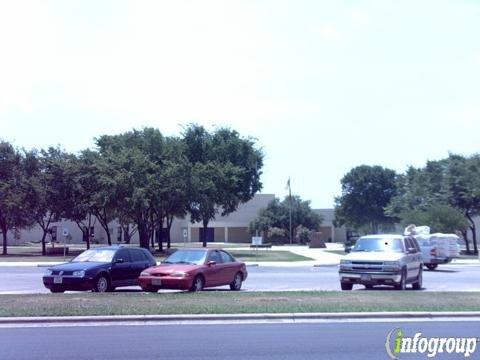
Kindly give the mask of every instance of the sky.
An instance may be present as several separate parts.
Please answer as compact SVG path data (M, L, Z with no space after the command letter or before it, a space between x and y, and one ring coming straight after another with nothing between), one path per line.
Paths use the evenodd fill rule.
M292 192L311 202L314 208L331 208L341 191L340 180L352 168L363 164L384 166L402 173L410 166L422 167L427 161L445 158L450 152L468 155L479 152L480 122L480 1L452 0L361 1L357 0L186 1L58 0L0 0L0 139L28 149L59 145L71 153L94 147L94 138L104 134L118 134L135 128L154 127L166 135L179 135L184 124L199 123L211 129L224 125L254 138L265 153L262 192L285 197L287 178L291 178Z

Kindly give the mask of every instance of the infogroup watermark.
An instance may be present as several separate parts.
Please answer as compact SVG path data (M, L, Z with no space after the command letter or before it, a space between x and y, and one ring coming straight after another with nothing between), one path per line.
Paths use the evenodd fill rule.
M407 337L402 329L398 328L388 332L385 344L387 353L392 360L399 360L401 354L411 354L424 355L429 358L433 358L440 354L463 354L464 358L468 358L475 352L480 339L475 337L468 338L440 337L435 337L427 338L420 332L415 333L413 337Z

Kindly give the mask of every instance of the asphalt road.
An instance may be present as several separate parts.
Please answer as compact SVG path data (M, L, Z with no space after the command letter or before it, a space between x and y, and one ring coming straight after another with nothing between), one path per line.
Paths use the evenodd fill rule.
M458 337L476 338L480 337L480 324L476 322L429 322L385 323L326 323L296 324L168 325L138 325L83 327L4 328L0 328L0 349L2 359L8 360L103 359L127 360L134 359L187 359L192 360L209 359L230 359L234 360L257 359L265 360L300 359L304 360L333 359L337 360L366 359L388 359L385 343L389 332L401 327L406 337L413 337L417 332L421 332L423 338L442 337ZM427 359L427 355L400 354L400 359ZM462 355L441 354L440 359L466 358ZM476 344L474 353L469 357L474 359L480 357L480 344Z
M249 276L242 289L249 291L281 291L304 290L340 290L336 265L324 267L248 267ZM424 271L424 287L426 291L480 291L480 266L464 265L445 265L434 271ZM33 267L0 267L0 293L42 293L49 292L43 287L42 278L45 268ZM364 286L355 286L354 290L364 291ZM141 290L137 287L133 287L126 290L136 291Z

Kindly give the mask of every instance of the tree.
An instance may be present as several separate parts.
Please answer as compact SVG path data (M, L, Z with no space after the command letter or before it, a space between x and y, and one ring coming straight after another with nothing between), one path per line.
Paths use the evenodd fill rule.
M475 155L468 158L456 155L449 155L449 168L445 178L446 187L448 192L448 199L449 203L463 213L468 221L472 236L474 249L474 253L478 255L478 250L476 232L476 226L474 217L480 214L480 155ZM469 251L468 244L468 239L466 239L467 251Z
M261 150L256 148L254 139L241 137L239 133L233 130L225 128L220 128L211 133L201 126L193 124L185 128L183 135L183 141L185 145L185 153L190 165L190 202L188 209L192 222L201 221L204 229L201 240L206 248L206 232L209 222L215 218L218 213L224 216L236 210L240 204L248 201L261 189L262 185L260 181L261 169L263 165L263 154Z
M277 198L270 202L266 208L260 210L256 218L251 222L249 227L251 232L254 233L258 231L263 233L264 235L269 233L274 229L281 229L283 232L283 238L288 240L290 231L290 206L292 215L292 228L295 229L295 237L301 235L301 239L304 240L305 231L317 231L323 221L322 217L311 209L309 201L304 201L298 196L292 196L292 198L286 197L282 202ZM274 232L277 237L279 232Z
M38 152L34 150L27 153L25 158L26 168L26 176L25 183L28 194L26 201L30 214L38 225L42 230L42 255L46 255L46 238L52 222L59 221L66 205L68 191L65 182L65 178L66 164L70 156L58 148L51 148Z
M384 210L390 202L392 198L396 193L396 173L392 170L384 168L380 166L371 166L363 165L354 168L343 177L341 181L342 189L342 196L335 198L335 220L338 225L346 225L356 229L366 227L370 233L378 233L380 227L392 225L395 223L396 219L385 214Z
M9 230L25 228L32 225L34 221L30 215L26 201L28 193L25 182L25 160L23 154L7 142L0 141L0 227L3 237L3 247L2 254L7 256L7 234Z
M405 227L411 224L423 225L426 224L430 227L432 232L449 233L463 232L469 227L466 219L462 213L449 205L439 204L437 205L431 205L422 209L419 208L406 211L400 214L401 222Z
M395 216L402 219L417 218L433 221L438 228L455 229L461 231L465 240L468 253L470 249L467 229L471 230L473 239L474 251L478 252L476 233L476 225L473 218L480 214L480 157L476 155L466 158L460 155L450 154L448 158L427 162L426 166L418 169L411 167L405 174L398 177L397 187L398 191L387 208L386 213L391 216ZM468 228L463 227L464 222L457 218L459 211L468 222Z

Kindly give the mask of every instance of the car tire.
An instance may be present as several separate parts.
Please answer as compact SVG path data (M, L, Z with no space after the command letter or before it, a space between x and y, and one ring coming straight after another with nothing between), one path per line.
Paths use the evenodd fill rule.
M341 282L341 289L344 291L349 291L353 289L353 284L349 283Z
M191 288L188 290L191 292L198 292L203 290L205 283L203 276L199 275L198 275L194 278Z
M370 290L373 289L373 285L365 285L365 288Z
M425 266L429 269L427 270L434 271L438 266L438 264L425 264Z
M58 287L53 287L51 288L50 289L51 293L64 293L65 291L65 289Z
M99 275L95 280L93 291L103 293L101 292L106 292L108 291L110 287L110 283L108 277L105 275Z
M230 289L233 291L237 291L241 290L243 279L243 277L241 273L239 272L237 272L232 282L231 284L230 282Z
M412 288L415 290L421 290L423 285L423 271L421 266L419 272L416 282L415 281L412 285Z
M401 276L400 283L395 285L395 289L398 290L404 291L406 288L406 272L405 267L402 271Z

